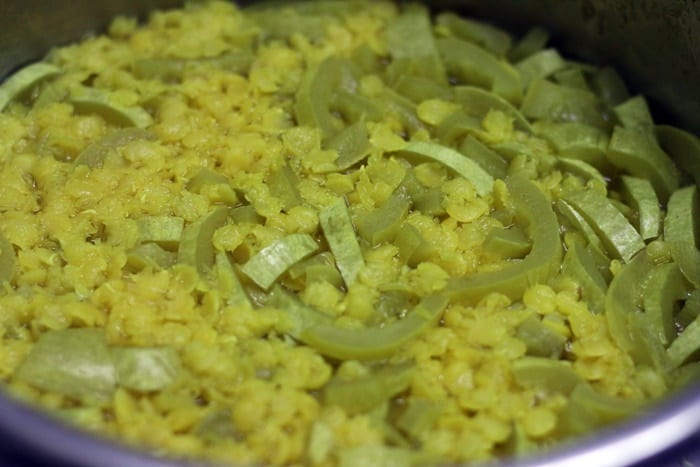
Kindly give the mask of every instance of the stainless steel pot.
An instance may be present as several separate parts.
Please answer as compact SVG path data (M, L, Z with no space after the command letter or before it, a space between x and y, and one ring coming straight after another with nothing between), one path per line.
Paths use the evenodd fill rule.
M428 2L437 9L452 8L495 22L517 32L537 23L552 31L557 45L574 56L616 66L634 90L648 96L657 119L681 126L700 134L700 2L685 0L441 0ZM614 427L553 451L510 465L551 467L594 466L700 466L700 385L696 384L670 397L650 412L624 425ZM151 9L178 5L180 0L114 0L90 1L0 0L0 78L22 64L41 57L51 46L67 43L106 26L110 18L119 13L144 15ZM104 466L164 467L176 465L91 437L59 424L33 409L19 405L0 395L0 465Z

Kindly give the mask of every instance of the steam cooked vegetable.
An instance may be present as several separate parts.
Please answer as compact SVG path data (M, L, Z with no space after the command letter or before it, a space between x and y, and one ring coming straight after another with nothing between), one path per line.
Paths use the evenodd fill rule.
M106 34L55 50L42 62L20 70L0 86L0 377L10 393L48 408L67 422L167 455L198 463L335 466L463 464L526 454L633 416L698 373L700 349L697 191L675 165L697 177L700 148L696 135L654 122L644 97L631 95L615 70L568 60L548 45L548 34L537 27L519 39L495 26L411 3L343 1L259 2L243 9L230 2L191 2L181 10L154 13L142 27L129 18L116 18Z

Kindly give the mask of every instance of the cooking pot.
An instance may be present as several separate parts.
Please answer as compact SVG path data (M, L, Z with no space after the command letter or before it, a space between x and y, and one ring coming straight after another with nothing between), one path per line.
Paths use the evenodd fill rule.
M686 0L445 0L429 2L435 9L450 8L494 22L517 33L533 25L542 25L552 33L556 46L575 57L615 66L634 90L647 96L658 121L679 125L700 135L700 3ZM609 428L578 441L509 465L528 466L700 466L700 385L696 384L668 397L648 413L622 425ZM81 0L48 2L43 0L0 0L0 78L28 61L39 59L50 47L77 40L106 26L110 18L117 14L144 15L151 9L178 6L179 0ZM152 457L115 444L91 437L54 421L45 415L0 395L0 465L104 466L174 466L179 464Z

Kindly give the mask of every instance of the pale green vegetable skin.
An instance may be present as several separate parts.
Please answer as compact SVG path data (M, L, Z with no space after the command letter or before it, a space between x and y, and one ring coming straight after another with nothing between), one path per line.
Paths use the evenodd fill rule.
M183 231L180 242L178 252L178 262L195 267L200 274L207 275L213 266L215 258L215 252L212 240L215 231L226 223L230 210L226 207L220 207L215 209L209 214L187 226Z
M275 282L279 276L283 274L289 267L318 250L319 247L315 240L309 234L291 234L276 241L261 250L246 263L242 266L241 271L262 288L266 290L270 288Z
M69 98L69 102L73 105L76 111L83 113L96 113L102 116L107 120L119 125L126 126L133 126L139 128L144 128L149 126L153 120L150 114L144 109L138 106L123 106L110 100L110 96L95 88L79 87L71 90Z
M61 69L55 65L39 62L23 68L5 81L0 87L0 112L11 102L36 85L41 81L57 75L61 73Z
M357 275L364 265L364 260L344 198L339 198L320 212L319 217L320 224L331 251L335 257L336 263L345 283L348 287L355 282Z
M451 148L433 143L416 141L408 144L401 151L419 155L439 162L450 168L473 184L476 191L480 196L484 196L492 191L494 181L493 177L476 163L469 159L459 152Z
M111 350L118 381L120 386L139 392L148 392L161 390L173 383L180 372L180 362L179 357L175 349L167 347L158 348L116 347Z
M664 237L670 246L672 255L686 278L696 287L700 287L700 253L696 245L696 229L695 225L698 221L698 196L696 186L689 186L676 191L669 200L666 219L664 225Z

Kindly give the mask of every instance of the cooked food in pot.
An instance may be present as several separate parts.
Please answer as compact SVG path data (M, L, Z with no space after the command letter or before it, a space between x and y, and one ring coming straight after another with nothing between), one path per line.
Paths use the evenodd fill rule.
M568 60L547 45L547 33L537 28L519 39L493 26L447 12L433 14L423 5L364 1L259 3L243 9L229 2L194 2L179 10L155 12L143 26L127 17L115 18L106 34L51 51L43 61L25 66L0 85L0 324L0 376L7 392L93 433L169 458L248 464L339 466L463 463L530 454L644 412L649 405L696 375L700 345L700 254L696 246L697 191L679 168L698 166L700 144L694 135L653 122L644 97L630 94L615 70Z

